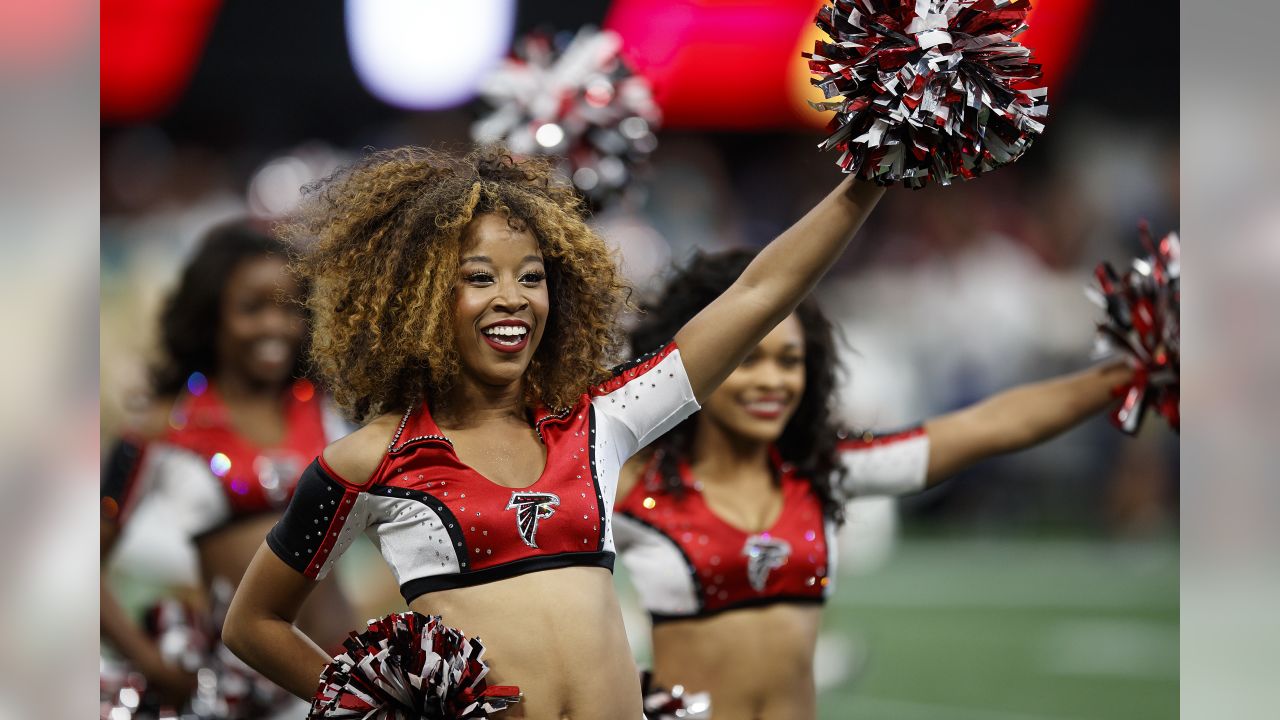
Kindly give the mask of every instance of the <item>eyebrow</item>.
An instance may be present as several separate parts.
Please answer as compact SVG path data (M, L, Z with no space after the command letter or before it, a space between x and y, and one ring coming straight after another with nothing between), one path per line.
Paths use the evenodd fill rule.
M474 256L468 256L461 259L460 263L475 262L493 264L493 260L489 256L479 255ZM541 256L528 255L521 260L521 264L529 262L545 262Z

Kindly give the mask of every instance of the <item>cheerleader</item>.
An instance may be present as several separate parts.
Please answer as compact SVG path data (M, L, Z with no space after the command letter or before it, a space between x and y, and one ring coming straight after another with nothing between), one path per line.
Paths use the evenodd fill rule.
M1104 409L1133 375L1125 363L1112 364L1002 392L976 405L889 433L843 433L832 417L837 358L830 324L814 302L807 298L754 348L719 387L702 398L702 409L623 467L615 525L615 541L653 624L653 683L660 687L682 686L687 693L708 693L716 717L797 720L816 717L813 662L823 603L834 589L836 535L846 503L859 496L904 494L926 489L980 459L1041 443ZM757 261L752 251L699 256L673 280L632 336L633 347L652 347L696 315Z
M883 193L883 188L848 178L772 244L719 296L651 353L610 371L603 364L621 340L615 320L626 293L605 243L584 223L581 200L540 160L514 161L500 150L484 149L459 158L414 147L374 153L316 188L292 233L319 238L304 267L312 283L312 356L339 403L366 425L329 447L307 469L291 505L257 554L233 600L223 639L247 662L301 698L317 694L317 678L333 659L293 625L302 603L358 534L370 534L393 569L408 607L484 639L491 682L519 686L524 698L509 716L532 718L640 718L640 689L611 576L614 554L611 518L619 471L630 456L694 412L755 344L791 313L844 248Z
M102 478L101 556L104 567L129 520L146 504L151 518L161 517L194 543L207 602L214 614L225 608L259 544L291 498L296 480L310 458L348 428L338 415L326 409L320 393L299 371L300 350L306 327L300 286L285 270L287 246L244 223L232 223L210 230L186 268L159 321L163 358L153 374L154 400L137 425L126 430L109 455ZM218 655L215 643L185 660L167 652L122 609L109 582L101 582L101 632L117 653L145 677L148 694L164 705L181 708L196 688L196 670ZM321 583L305 610L299 627L324 646L338 645L355 616L335 582ZM239 710L205 708L200 717L261 717L268 708L246 696L232 702ZM162 626L174 619L170 610L151 619ZM209 627L190 628L192 632L217 634L216 621Z

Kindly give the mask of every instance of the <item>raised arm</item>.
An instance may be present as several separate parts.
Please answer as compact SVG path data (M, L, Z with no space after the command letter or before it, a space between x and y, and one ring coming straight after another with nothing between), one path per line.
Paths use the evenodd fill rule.
M788 316L840 255L883 194L885 188L854 179L850 175L814 208L764 248L733 285L685 325L675 336L695 396L701 400L714 390L770 330Z
M966 408L931 419L924 424L929 440L929 453L925 486L933 486L957 471L986 457L1027 448L1052 438L1105 408L1116 399L1115 389L1132 379L1132 371L1123 361L1096 366L1081 372L1012 388Z

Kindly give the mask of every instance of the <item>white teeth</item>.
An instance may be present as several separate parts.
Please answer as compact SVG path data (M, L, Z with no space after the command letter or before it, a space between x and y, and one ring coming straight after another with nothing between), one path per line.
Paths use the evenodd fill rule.
M509 336L518 337L527 334L527 328L523 326L509 325L500 325L498 326L492 326L483 330L484 333L491 336Z
M254 353L262 360L269 362L282 362L286 361L291 353L291 346L286 342L279 339L258 341L254 346Z

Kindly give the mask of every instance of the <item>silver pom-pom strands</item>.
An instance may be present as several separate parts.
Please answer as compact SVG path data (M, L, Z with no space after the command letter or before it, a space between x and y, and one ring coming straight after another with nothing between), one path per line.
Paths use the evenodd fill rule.
M839 151L838 166L845 172L884 186L899 183L917 190L932 180L946 186L957 178L969 179L1018 159L1043 129L1048 107L1039 64L1030 62L1031 52L1012 38L1025 28L1028 0L836 0L819 11L815 21L832 42L817 41L813 53L802 53L816 77L810 81L824 92L827 102L810 103L816 110L836 110L820 149Z
M646 79L632 73L619 54L623 42L617 33L584 28L567 41L565 34L554 37L534 32L516 42L514 56L481 85L481 94L493 110L472 125L472 139L482 143L501 142L518 155L548 155L560 158L561 168L583 195L597 204L619 197L630 185L638 168L657 147L655 130L661 118Z
M480 641L442 623L440 618L407 611L371 621L364 633L353 633L344 643L345 651L324 669L308 720L484 720L520 700L519 688L512 686L488 686L485 680L489 668L483 660L484 648Z

